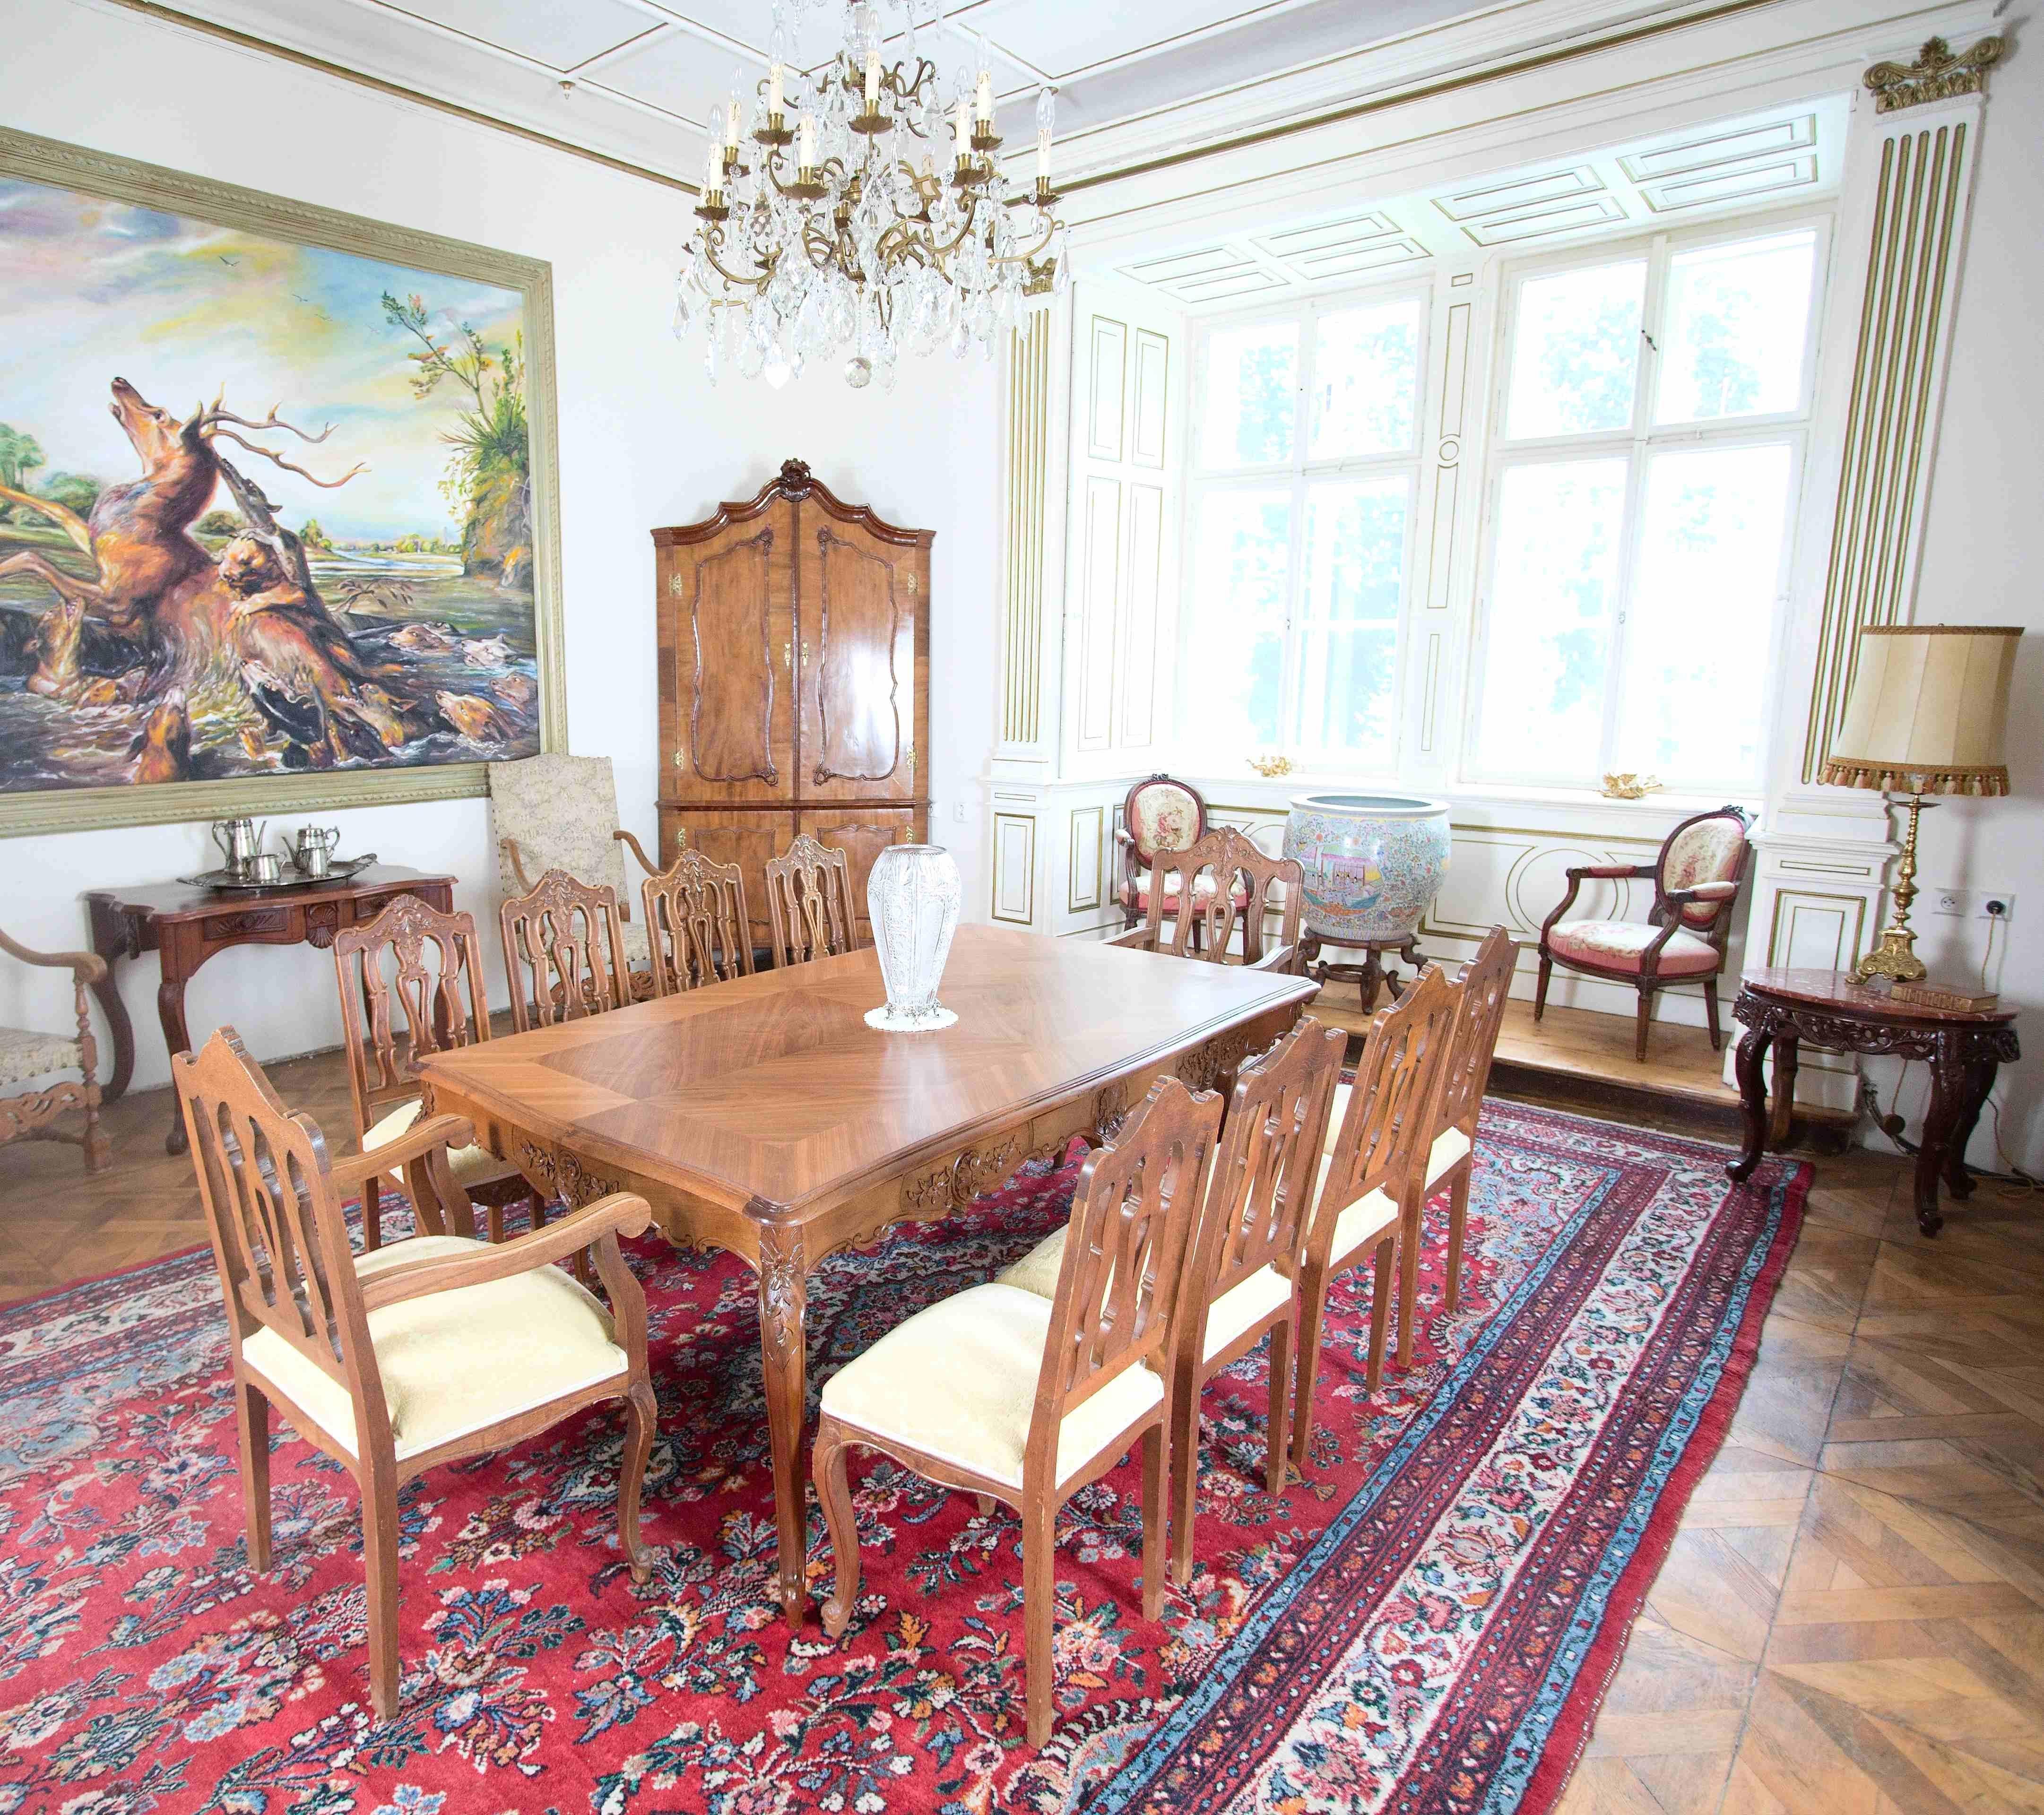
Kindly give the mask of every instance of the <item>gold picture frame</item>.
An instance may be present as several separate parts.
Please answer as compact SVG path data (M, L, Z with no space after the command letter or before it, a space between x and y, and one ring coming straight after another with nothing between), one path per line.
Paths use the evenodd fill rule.
M524 401L528 422L537 735L542 751L567 749L554 314L550 263L9 129L0 129L0 175L139 205L168 214L517 292L522 299ZM482 796L486 792L486 762L478 760L383 768L310 769L287 773L0 793L0 838L132 825L167 823Z

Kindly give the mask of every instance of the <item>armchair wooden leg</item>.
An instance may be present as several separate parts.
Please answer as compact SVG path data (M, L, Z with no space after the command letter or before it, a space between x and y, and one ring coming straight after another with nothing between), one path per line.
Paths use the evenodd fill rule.
M634 1581L643 1584L650 1576L653 1552L641 1540L640 1512L644 1478L657 1428L658 1402L649 1381L635 1381L627 1397L627 1437L623 1452L619 1488L620 1541Z
M1636 1021L1635 1059L1643 1063L1646 1057L1654 993L1650 988L1642 986L1639 988Z
M399 1599L398 1572L399 1538L395 1484L381 1479L373 1472L361 1483L366 1585L367 1594L367 1630L373 1709L381 1721L394 1719L398 1704L400 1671L398 1619Z
M1055 1610L1055 1506L1048 1491L1039 1490L1039 1496L1024 1509L1024 1614L1025 1630L1025 1683L1028 1735L1032 1746L1041 1747L1048 1739L1052 1725L1055 1682L1053 1633Z
M1142 1564L1142 1597L1143 1617L1152 1622L1162 1617L1168 1524L1165 1422L1160 1421L1146 1431L1143 1441L1143 1549Z
M1178 1587L1185 1587L1191 1578L1197 1485L1201 1383L1196 1374L1180 1380L1171 1410L1169 1436L1169 1466L1171 1490L1170 1514L1172 1577Z
M1446 1307L1451 1314L1458 1309L1460 1275L1463 1261L1467 1209L1472 1168L1466 1161L1458 1170L1450 1189L1449 1232L1447 1253Z
M84 1134L83 1143L84 1169L89 1176L105 1170L110 1163L110 1145L101 1125L99 1093L88 1075Z
M1534 1019L1537 1025L1543 1015L1553 967L1551 957L1543 950L1539 957L1534 1009Z
M842 1637L855 1607L861 1577L855 1519L847 1475L846 1452L848 1446L840 1427L827 1417L820 1422L813 1449L813 1479L835 1559L836 1576L833 1591L823 1606L821 1616L825 1634L834 1639Z
M269 1402L260 1390L244 1382L238 1385L236 1396L237 1430L240 1443L248 1568L254 1572L265 1572L271 1568L272 1556L270 1481Z
M1308 1261L1301 1270L1299 1284L1300 1323L1293 1369L1293 1406L1289 1436L1293 1468L1304 1480L1312 1423L1312 1399L1316 1384L1327 1284L1325 1269Z
M1291 1354L1293 1332L1290 1317L1274 1326L1270 1333L1269 1357L1270 1374L1267 1409L1266 1490L1273 1495L1283 1492L1287 1484L1287 1458L1289 1445L1289 1409L1291 1396Z
M1704 978L1703 991L1706 1009L1707 1023L1713 1052L1722 1051L1722 1039L1716 976Z

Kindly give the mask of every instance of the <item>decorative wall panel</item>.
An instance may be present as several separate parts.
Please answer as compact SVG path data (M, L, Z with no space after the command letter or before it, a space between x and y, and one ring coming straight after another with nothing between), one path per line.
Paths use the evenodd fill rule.
M1052 324L1049 311L1037 310L1012 334L1009 391L1005 601L1001 737L1008 744L1035 745L1041 735L1043 623L1051 410L1050 355Z

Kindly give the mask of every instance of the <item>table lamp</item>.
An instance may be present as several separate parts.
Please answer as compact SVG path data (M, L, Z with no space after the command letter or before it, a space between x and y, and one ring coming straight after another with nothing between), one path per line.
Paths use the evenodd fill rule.
M1908 794L1908 822L1892 892L1893 921L1855 965L1853 976L1862 983L1879 976L1907 983L1923 980L1927 969L1914 952L1908 914L1915 897L1918 827L1925 794L2004 796L2010 791L2003 750L2019 627L1919 624L1862 629L1844 719L1819 777L1826 784Z

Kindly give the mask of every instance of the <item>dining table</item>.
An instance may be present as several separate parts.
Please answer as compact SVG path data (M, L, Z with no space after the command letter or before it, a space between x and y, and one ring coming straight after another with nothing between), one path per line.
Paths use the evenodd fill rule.
M805 1615L807 1281L834 1251L870 1243L891 1226L956 1216L1028 1162L1062 1154L1074 1134L1107 1140L1159 1078L1176 1076L1195 1090L1230 1088L1242 1059L1287 1032L1319 986L1292 973L1174 957L975 924L959 927L942 982L942 1000L959 1019L940 1030L896 1033L868 1027L863 1018L886 994L872 948L755 974L428 1056L421 1062L426 1111L467 1117L480 1143L576 1207L620 1190L644 1196L662 1234L675 1245L728 1250L757 1272L760 1340L778 1544L774 1596L793 1623Z

